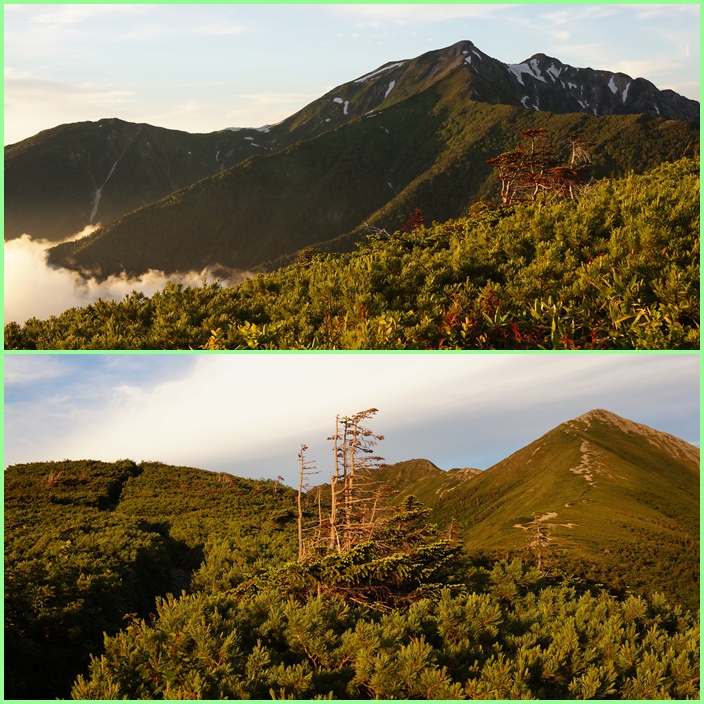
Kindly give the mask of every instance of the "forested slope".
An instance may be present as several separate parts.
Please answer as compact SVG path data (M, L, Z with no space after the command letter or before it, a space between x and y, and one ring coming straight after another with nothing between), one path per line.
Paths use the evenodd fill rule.
M134 293L121 302L102 301L43 321L31 319L22 326L12 323L5 327L6 349L639 349L699 349L699 160L685 158L624 179L606 179L586 187L577 201L523 203L501 210L477 206L469 216L391 236L374 236L350 254L302 251L296 263L228 289L215 284L192 288L170 285L150 298Z
M131 277L155 268L166 273L193 271L216 265L243 271L349 233L358 238L364 221L391 230L402 225L408 212L419 206L429 219L443 221L465 213L473 199L491 197L498 184L486 160L517 146L521 129L544 128L550 132L557 146L575 132L593 143L592 174L597 178L637 173L698 151L698 126L693 123L669 121L644 115L560 115L468 100L462 75L451 75L447 80L373 116L366 116L276 153L254 157L114 220L82 239L58 245L49 250L49 263L104 277L125 273Z
M157 619L151 624L138 620L119 635L106 641L106 654L92 661L90 679L80 678L71 693L75 699L127 698L132 699L477 699L699 699L698 619L658 597L648 601L632 596L621 602L603 593L594 595L543 579L539 572L516 561L497 563L490 572L477 572L470 588L444 589L437 595L401 609L376 609L347 603L340 597L310 596L304 603L274 585L243 593L200 593L178 600L160 601Z

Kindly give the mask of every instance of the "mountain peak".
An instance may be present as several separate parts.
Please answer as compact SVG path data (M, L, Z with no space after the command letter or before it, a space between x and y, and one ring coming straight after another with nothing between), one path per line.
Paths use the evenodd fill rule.
M642 424L637 423L604 409L593 409L569 422L570 427L575 423L583 423L589 428L592 422L613 426L628 435L639 435L644 437L653 445L659 449L667 452L678 459L692 461L698 464L700 457L699 448L677 437Z

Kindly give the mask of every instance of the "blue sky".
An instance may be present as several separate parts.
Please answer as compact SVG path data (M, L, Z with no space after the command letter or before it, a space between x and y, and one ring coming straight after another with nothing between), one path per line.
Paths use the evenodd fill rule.
M296 453L303 442L325 476L332 447L325 439L332 433L335 414L349 415L371 407L380 409L372 429L387 437L378 449L388 462L424 457L444 469L467 466L486 469L559 424L595 408L604 408L627 418L673 434L693 444L699 445L699 354L369 354L197 354L5 354L5 464L62 459L154 460L253 477L283 477L291 483L296 476Z
M392 4L286 5L239 4L197 5L88 4L84 5L5 5L5 145L61 123L114 117L194 132L207 132L231 126L257 126L278 122L337 85L354 79L389 61L409 58L468 39L490 56L513 64L541 51L572 65L612 70L645 77L661 88L671 88L693 99L699 99L699 5L487 5L464 3L451 5Z

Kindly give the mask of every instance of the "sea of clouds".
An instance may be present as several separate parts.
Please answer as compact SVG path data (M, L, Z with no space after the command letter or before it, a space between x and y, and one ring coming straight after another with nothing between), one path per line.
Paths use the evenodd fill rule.
M125 275L111 276L103 281L84 277L73 271L52 266L47 263L47 249L58 243L34 238L25 233L20 238L6 241L4 247L4 321L22 323L33 317L43 319L60 314L69 308L86 306L99 300L121 300L133 291L138 291L149 297L162 288L169 281L191 286L197 286L219 280L222 285L230 285L241 282L250 274L246 272L231 272L225 277L215 274L213 268L176 274L166 275L163 271L151 270L133 279ZM87 235L97 228L89 227L64 241L74 240Z

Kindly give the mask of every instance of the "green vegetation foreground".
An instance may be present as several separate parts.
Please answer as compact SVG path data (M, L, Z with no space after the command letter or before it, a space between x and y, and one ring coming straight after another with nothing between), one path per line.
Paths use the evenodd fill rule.
M257 481L189 468L124 462L70 461L19 465L6 469L5 514L5 694L8 699L44 699L71 696L77 699L312 698L368 699L571 698L697 699L699 695L699 614L650 589L645 596L611 594L600 585L553 568L541 570L518 561L476 559L426 521L428 513L412 496L386 511L374 538L340 551L321 549L296 560L296 493L274 481ZM304 515L311 526L319 523L317 497L305 495Z
M607 179L586 187L577 201L538 202L497 209L476 205L469 217L389 236L375 235L350 254L303 251L297 263L227 289L215 284L190 289L171 284L150 298L134 292L122 302L101 302L42 321L31 319L22 326L12 323L5 327L6 349L617 349L699 349L699 160L685 158L624 179Z
M633 595L622 603L605 594L579 596L572 587L541 585L540 573L517 562L498 563L491 572L486 589L453 597L448 588L432 599L423 599L406 608L383 612L345 602L339 597L314 597L303 604L272 588L239 597L231 593L197 594L160 601L156 620L151 625L138 620L114 638L106 638L106 654L92 661L90 679L79 677L71 695L76 699L438 699L681 699L698 698L698 626L696 617L657 598L649 603Z

